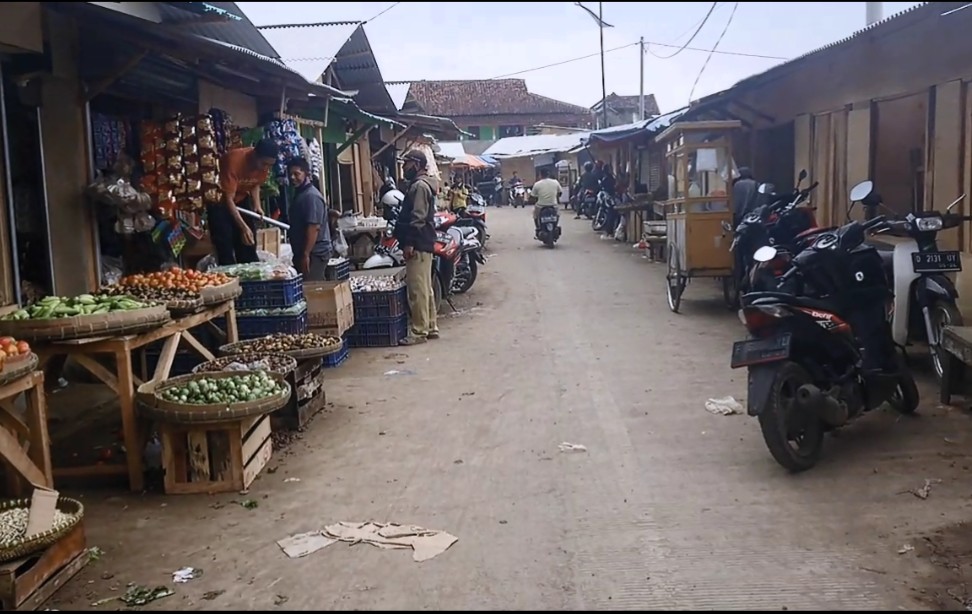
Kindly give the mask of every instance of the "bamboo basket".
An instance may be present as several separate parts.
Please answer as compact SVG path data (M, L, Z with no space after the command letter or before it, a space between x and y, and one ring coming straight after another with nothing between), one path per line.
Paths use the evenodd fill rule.
M286 375L297 369L297 361L292 357L285 354L278 354L263 352L261 353L250 353L234 354L215 359L215 360L202 363L193 368L192 373L205 373L222 372L226 366L234 362L252 363L268 357L273 357L283 363L280 367L268 370L272 373L277 373L282 375ZM236 372L227 371L231 373Z
M141 309L100 314L84 315L38 320L0 320L0 335L6 335L29 341L60 341L112 335L131 334L157 328L169 321L170 315L165 306L154 306Z
M72 521L63 526L30 536L11 546L0 548L0 563L3 563L26 557L45 549L55 544L76 526L83 518L84 508L81 503L68 497L60 496L56 504L57 509L73 516ZM10 510L21 508L29 508L31 504L31 499L17 499L0 502L0 513Z
M3 386L20 378L34 371L40 362L37 354L31 353L22 358L18 357L18 359L5 361L3 368L0 372L0 386Z
M343 342L330 346L301 350L286 351L281 353L291 357L299 362L328 356L340 352L343 347ZM253 353L249 348L251 344L259 339L248 340L220 346L219 351L222 356L229 356L244 353Z
M237 298L243 292L238 278L233 278L231 281L220 286L208 287L203 288L200 292L202 301L205 306L209 306L223 303Z
M236 421L253 416L266 414L277 410L285 406L291 398L292 390L284 375L269 372L270 376L283 388L283 392L266 398L246 402L227 404L181 404L162 399L160 393L170 387L201 379L219 379L239 375L239 372L205 372L179 376L170 379L149 391L137 393L141 412L151 419L180 424L218 423Z

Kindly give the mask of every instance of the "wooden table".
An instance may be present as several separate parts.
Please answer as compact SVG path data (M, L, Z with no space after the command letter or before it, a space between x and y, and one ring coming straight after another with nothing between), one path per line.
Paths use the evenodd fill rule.
M5 464L8 496L21 497L24 485L51 487L53 483L44 388L44 372L34 371L0 387L0 456ZM13 403L21 393L26 394L26 422L21 420L14 411Z
M141 334L62 341L34 345L34 350L40 358L42 367L46 367L54 356L68 356L110 388L119 396L123 436L127 466L110 464L76 467L55 468L53 472L55 477L88 477L109 475L128 474L130 490L137 492L144 490L144 471L142 454L147 434L142 432L136 411L136 391L139 386L161 382L168 378L179 344L183 340L206 360L214 360L215 356L188 331L192 328L226 315L226 344L238 341L238 334L234 301L229 301L206 308L200 312L172 320L159 328ZM133 351L163 339L164 345L152 377L147 383L136 376L133 369ZM114 359L114 368L107 367L98 359L98 355L107 355Z

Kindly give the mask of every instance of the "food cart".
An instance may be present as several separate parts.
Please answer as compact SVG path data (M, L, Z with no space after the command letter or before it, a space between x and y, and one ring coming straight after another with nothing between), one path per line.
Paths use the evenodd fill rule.
M679 310L682 293L690 279L700 277L731 279L732 269L731 238L724 228L724 222L732 223L731 182L734 165L731 153L731 132L743 125L738 121L698 121L675 124L660 134L656 139L665 145L668 168L669 199L661 203L666 220L668 265L667 280L667 295L670 308L675 314Z

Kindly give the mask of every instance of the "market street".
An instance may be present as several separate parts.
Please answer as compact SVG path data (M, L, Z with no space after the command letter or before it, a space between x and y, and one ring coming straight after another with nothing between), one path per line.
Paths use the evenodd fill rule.
M529 210L489 209L491 257L474 289L456 302L462 313L441 319L442 339L416 348L353 350L350 362L328 374L327 399L333 403L283 455L278 452L247 495L142 497L88 490L83 494L89 543L105 552L47 604L60 609L89 609L92 602L118 594L129 583L172 586L176 594L149 605L147 609L438 609L729 608L848 609L920 607L911 597L912 577L921 566L917 553L898 551L924 533L968 512L969 488L963 481L969 439L966 417L937 407L935 392L926 382L921 417L910 419L887 413L871 415L829 440L821 465L800 477L786 474L771 458L751 417L710 415L703 406L709 397L745 397L745 373L729 370L729 347L742 328L723 304L715 281L700 280L687 287L680 316L668 312L664 290L664 265L649 263L627 245L599 239L585 223L563 215L564 236L553 251L533 241ZM431 561L415 564L408 553L337 544L301 559L287 559L274 541L337 522L369 520L414 524L450 532L460 541ZM186 565L204 569L202 578L171 585L171 572ZM936 480L928 500L911 494L926 479ZM560 452L561 441L585 445L587 452ZM245 498L259 502L254 510L235 504ZM118 601L96 609L118 609Z

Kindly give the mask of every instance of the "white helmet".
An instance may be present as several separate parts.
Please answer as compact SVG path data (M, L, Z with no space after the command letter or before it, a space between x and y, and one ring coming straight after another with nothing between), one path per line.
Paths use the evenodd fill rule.
M395 189L387 192L381 197L381 204L386 207L395 207L399 206L403 203L405 196L401 191Z

